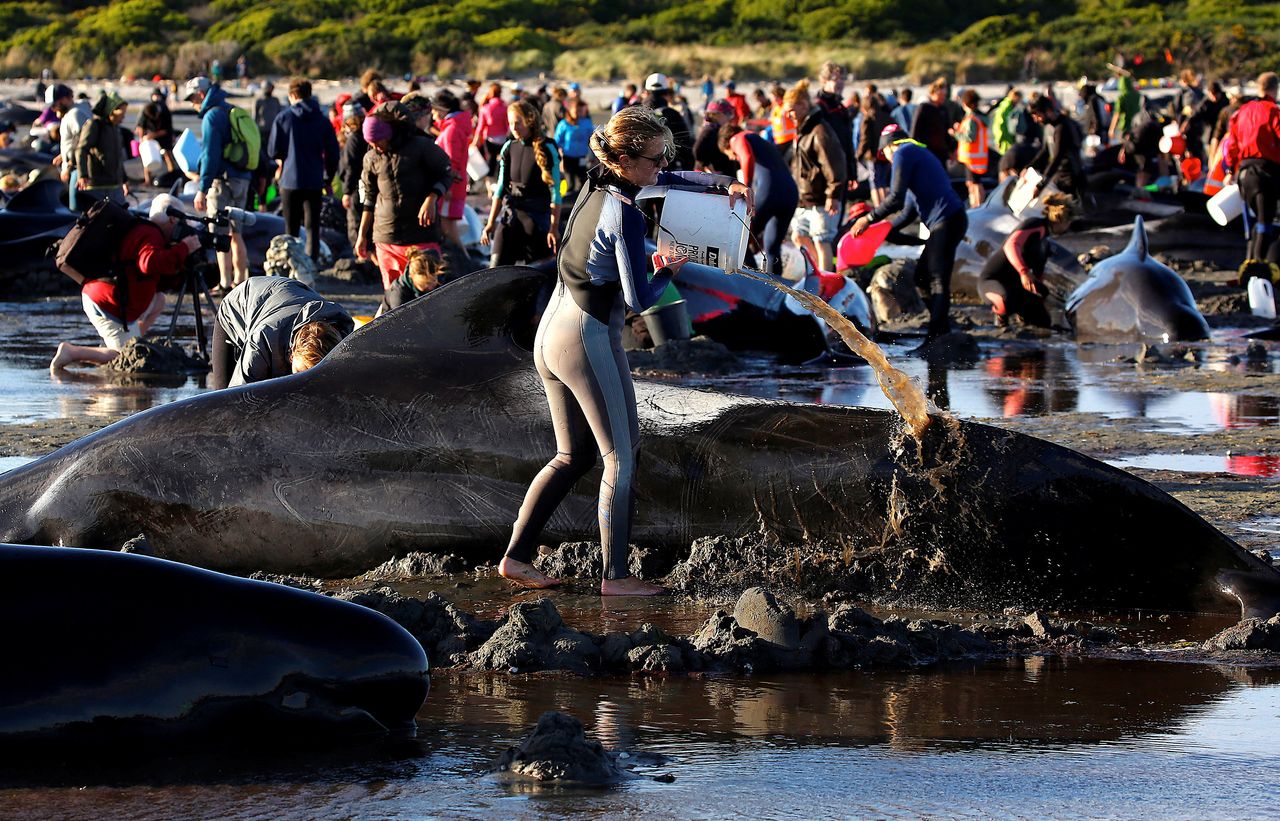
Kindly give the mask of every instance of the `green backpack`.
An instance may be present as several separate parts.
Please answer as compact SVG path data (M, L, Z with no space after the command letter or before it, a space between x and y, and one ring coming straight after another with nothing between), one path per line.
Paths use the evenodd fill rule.
M239 107L231 106L228 111L230 123L231 138L223 150L223 159L238 170L253 171L258 168L261 148L261 135L253 118L247 111Z

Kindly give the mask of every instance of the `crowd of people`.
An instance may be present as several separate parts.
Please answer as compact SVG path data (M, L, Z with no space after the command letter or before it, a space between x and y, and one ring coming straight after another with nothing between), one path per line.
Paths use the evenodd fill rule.
M325 196L338 195L355 255L377 266L384 291L383 310L394 310L455 276L443 250L463 237L468 197L489 200L479 237L493 266L554 261L557 283L536 335L535 358L553 417L557 451L529 487L499 572L531 588L558 584L531 565L542 529L578 479L603 458L600 511L605 594L651 594L659 589L629 576L627 556L633 504L631 485L639 444L634 395L620 337L624 317L655 305L687 260L646 253L652 222L637 194L656 183L701 186L746 202L758 248L749 264L779 276L787 237L822 272L837 268L837 242L889 219L897 231L919 221L923 244L914 280L929 298L926 344L950 332L950 279L969 216L998 181L1034 169L1052 192L1040 213L1022 220L983 270L979 286L1000 326L1016 315L1033 324L1048 324L1043 283L1048 237L1064 232L1091 201L1086 166L1130 171L1138 190L1170 177L1220 186L1234 178L1257 217L1247 250L1252 264L1274 264L1277 249L1271 224L1280 192L1280 124L1275 73L1261 75L1256 98L1186 73L1167 108L1148 103L1125 70L1115 66L1115 99L1105 99L1097 84L1083 80L1073 109L1051 91L1010 89L997 101L937 78L917 103L911 88L882 91L872 82L850 92L843 67L826 62L815 79L743 93L704 77L697 106L662 72L625 86L608 111L594 115L579 83L534 89L469 81L460 89L395 91L372 69L326 111L305 79L290 80L284 104L267 82L249 107L237 106L213 76L191 77L179 93L200 119L201 153L193 173L197 214L261 206L268 183L275 182L288 233L307 232L306 253L318 257L320 213ZM243 384L311 368L355 326L347 312L300 283L277 277L250 278L245 243L233 230L231 245L218 251L220 305L212 355L215 386ZM85 283L82 303L105 346L60 345L52 368L75 361L108 362L163 311L165 290L199 246L194 237L175 241L181 203L163 194L153 200L148 218L129 227L118 250L119 276ZM49 87L42 134L59 148L56 162L71 199L125 201L126 101L109 92L90 103L60 84ZM133 135L159 144L167 171L173 168L174 128L163 85L137 118Z

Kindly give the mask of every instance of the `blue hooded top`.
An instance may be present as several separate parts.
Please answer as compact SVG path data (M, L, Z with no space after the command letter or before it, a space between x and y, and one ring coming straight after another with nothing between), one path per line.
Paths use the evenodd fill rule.
M202 121L201 133L202 151L199 163L199 185L202 192L208 192L214 180L219 178L240 179L250 179L253 172L234 168L223 159L223 149L231 141L230 104L226 102L226 93L216 84L209 87L200 110Z

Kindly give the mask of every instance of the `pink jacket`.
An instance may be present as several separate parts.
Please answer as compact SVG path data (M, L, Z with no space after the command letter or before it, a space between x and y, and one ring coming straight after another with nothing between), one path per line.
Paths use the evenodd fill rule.
M501 98L495 97L482 105L480 109L477 133L479 140L505 141L509 134L509 126L507 114L507 104Z
M472 122L468 112L460 111L449 114L440 124L436 144L449 156L454 174L454 181L448 192L446 199L457 202L464 201L467 195L468 181L467 164L472 133Z

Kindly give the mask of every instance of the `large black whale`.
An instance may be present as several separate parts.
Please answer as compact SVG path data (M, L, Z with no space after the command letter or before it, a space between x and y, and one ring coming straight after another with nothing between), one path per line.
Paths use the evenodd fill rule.
M0 545L0 573L10 581L3 606L10 625L0 642L7 668L0 682L0 756L19 750L178 741L254 743L267 740L348 738L410 728L427 692L427 658L414 636L380 613L343 601L274 584L238 578L149 557L98 550Z
M471 274L384 316L351 335L315 369L288 377L202 395L137 414L0 477L0 539L103 548L145 532L160 556L211 568L335 575L357 573L409 549L466 551L495 558L500 554L528 483L555 450L549 413L527 346L545 274L527 268L501 268ZM851 565L893 568L868 574L874 599L958 608L1032 604L1064 607L1225 610L1224 588L1246 596L1248 610L1280 609L1280 575L1162 491L1117 469L1041 440L979 424L936 418L918 450L895 414L879 410L754 400L640 380L635 386L645 443L638 476L635 542L680 547L703 535L774 534L782 539L827 539L839 544ZM550 538L593 538L597 528L596 475L581 482L549 524Z

